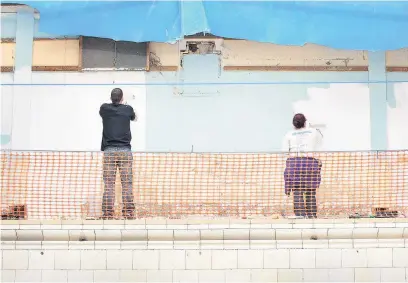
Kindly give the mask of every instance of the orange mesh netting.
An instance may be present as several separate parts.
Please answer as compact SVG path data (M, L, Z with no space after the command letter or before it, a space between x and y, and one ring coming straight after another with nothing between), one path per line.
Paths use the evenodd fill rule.
M113 217L122 217L122 213L133 213L132 203L123 203L121 180L122 179L126 192L125 202L134 200L135 217L157 217L181 218L189 216L220 216L247 217L279 215L287 216L317 212L317 217L347 217L352 214L384 216L387 212L391 216L404 215L408 210L408 151L370 152L323 152L313 155L321 165L321 186L316 190L310 187L316 186L312 179L318 177L317 166L311 165L303 166L300 159L286 174L298 174L296 180L286 186L290 195L286 197L284 173L289 155L281 154L249 153L245 154L181 153L136 153L108 158L101 152L23 152L1 151L1 205L3 217L18 217L18 212L23 217L30 219L68 219L101 217L105 183L113 187L112 194L117 197L111 199ZM306 202L313 202L314 190L316 194L316 208ZM125 161L119 159L127 157Z

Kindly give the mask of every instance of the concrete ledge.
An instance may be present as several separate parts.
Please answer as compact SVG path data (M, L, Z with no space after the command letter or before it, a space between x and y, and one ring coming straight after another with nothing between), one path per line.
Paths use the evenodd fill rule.
M408 219L319 219L315 220L259 219L195 219L177 220L155 219L142 219L138 220L111 220L107 221L99 220L50 220L34 221L30 220L20 221L7 220L1 222L1 241L27 241L31 242L42 241L95 241L99 242L120 241L145 242L166 242L173 241L177 242L194 241L284 241L374 240L386 239L391 240L408 239Z
M351 219L347 218L343 219L286 219L264 218L243 219L239 218L219 218L215 219L211 218L201 218L176 219L154 218L127 220L83 220L79 219L75 220L54 220L50 219L40 220L1 220L0 222L1 226L20 225L24 225L32 226L41 225L45 226L50 225L58 225L62 226L71 225L113 225L117 226L122 225L212 225L216 224L227 225L265 224L277 225L284 224L333 224L331 225L338 224L342 225L353 224L359 226L376 227L374 226L382 227L390 225L395 225L403 223L408 226L408 218L369 218Z
M408 239L350 239L346 240L332 239L330 240L235 240L213 240L191 241L86 241L1 241L1 250L199 250L249 250L294 249L311 249L315 250L340 249L351 249L404 248L408 248Z

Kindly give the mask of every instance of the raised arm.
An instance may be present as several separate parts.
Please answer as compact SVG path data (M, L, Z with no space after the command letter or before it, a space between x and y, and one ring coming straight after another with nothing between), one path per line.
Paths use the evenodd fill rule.
M282 151L285 152L289 152L290 150L290 142L288 136L289 135L285 135L285 136L282 143Z
M316 127L316 150L319 151L322 149L323 143L323 136L322 132L318 129Z

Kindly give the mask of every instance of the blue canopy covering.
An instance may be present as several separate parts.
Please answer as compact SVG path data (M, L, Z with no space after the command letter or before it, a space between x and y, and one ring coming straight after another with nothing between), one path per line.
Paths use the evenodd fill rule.
M408 1L364 1L358 2L326 1L275 1L183 1L21 1L17 3L31 5L41 13L40 31L57 36L65 36L84 35L139 42L149 41L164 42L173 42L185 36L201 32L206 32L222 37L235 38L286 45L302 45L306 43L313 43L336 48L362 50L390 50L408 47Z

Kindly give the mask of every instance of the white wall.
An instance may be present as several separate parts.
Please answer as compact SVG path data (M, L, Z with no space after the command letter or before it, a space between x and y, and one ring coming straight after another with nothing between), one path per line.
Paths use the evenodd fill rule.
M370 148L369 92L366 84L332 84L325 85L281 85L259 86L221 85L216 87L220 94L199 98L175 96L172 86L148 86L149 113L146 113L146 86L122 86L128 103L133 105L139 116L139 122L132 123L133 141L133 149L138 151L151 150L190 151L193 144L196 151L245 151L280 150L281 137L290 127L291 115L296 112L304 112L312 123L324 124L325 150L364 150ZM82 84L145 83L145 73L141 72L49 73L35 71L32 75L32 84L62 84L55 86L2 86L1 105L1 124L2 134L13 133L13 120L27 121L28 140L24 137L16 144L17 135L5 148L33 150L99 150L100 146L102 126L98 111L100 104L109 100L110 91L115 85L65 85L69 84ZM408 135L405 129L408 118L408 83L401 82L387 84L388 108L388 149L408 149ZM17 104L13 105L13 96L21 95L21 91L30 93L29 110L24 116L12 116ZM223 81L268 80L268 73L240 73L223 74ZM149 83L165 82L170 84L178 79L176 73L168 72L160 74L156 72L147 74ZM297 79L312 80L318 78L319 73L275 73L278 80ZM387 79L397 81L406 80L406 73L389 73ZM13 84L13 73L2 73L0 78L3 84ZM336 74L332 73L321 74L321 78L329 81L335 79ZM356 74L349 78L343 75L337 80L348 79L359 80L365 76ZM207 87L200 87L205 91Z
M223 56L184 56L183 67L177 72L99 72L85 73L29 72L30 82L42 86L2 86L2 141L7 140L8 133L15 133L12 142L1 146L14 149L85 150L100 150L101 122L97 113L100 103L108 100L110 91L114 83L145 83L149 85L124 86L125 93L135 93L135 100L131 94L128 103L134 103L141 119L133 126L133 150L164 151L218 151L230 152L237 151L280 151L282 137L291 127L291 116L297 112L304 112L312 124L324 124L325 150L371 150L370 135L384 136L382 131L375 132L375 126L370 119L370 88L368 72L305 72L223 71L222 66L254 67L279 65L286 66L321 67L330 61L332 66L344 66L344 60L349 59L348 66L368 67L367 52L336 50L314 45L287 48L276 45L226 39L223 43ZM408 73L387 73L387 79L398 83L387 83L388 117L378 114L380 120L388 118L388 149L408 149L408 136L405 131L408 112L406 104ZM177 66L181 62L177 45L151 43L150 49L160 59L163 66ZM387 52L387 65L404 66L408 63L407 50ZM14 74L1 73L2 84L12 84ZM192 82L199 84L187 87L176 84ZM103 86L91 84L113 84Z
M368 86L363 84L331 84L329 88L310 87L308 90L308 99L298 101L293 103L293 113L304 113L311 124L322 125L321 130L324 137L323 150L366 150L370 148L370 110L369 105L370 101Z
M292 117L295 112L304 112L312 124L322 124L326 126L323 130L325 137L324 150L370 150L370 106L369 85L360 82L367 81L368 72L275 72L245 71L235 72L225 71L218 75L209 61L201 60L199 65L193 58L187 67L197 66L181 74L167 72L162 74L156 72L147 74L148 83L163 83L169 86L160 86L148 85L147 90L147 151L190 151L193 145L194 151L227 152L245 152L280 151L283 137L288 130L292 129ZM175 94L173 83L180 81L202 83L202 85L186 87L195 94L184 95ZM214 81L217 85L207 85Z
M13 135L13 123L27 121L25 131L29 131L29 135L22 137L12 135L11 143L8 147L15 150L49 150L72 151L100 151L102 132L102 123L98 112L101 104L110 100L110 91L115 87L121 87L125 94L125 100L134 107L139 117L139 121L131 125L133 138L132 143L133 150L140 151L145 149L146 96L145 86L121 86L120 83L128 83L145 84L145 72L97 72L81 73L33 72L31 78L32 86L2 86L2 133L8 128ZM24 112L24 116L13 115L13 110L20 105L14 105L17 96L30 93L27 103L29 111ZM3 83L12 83L12 73L1 73L1 79Z
M310 71L294 72L262 71L262 67L294 66L310 70L310 67L359 67L359 70L369 66L369 52L363 51L338 50L310 44L300 47L291 47L238 40L228 40L216 39L216 44L222 51L222 55L218 57L211 55L202 56L188 55L183 57L183 68L178 72L148 72L146 81L163 86L149 85L147 89L148 110L147 139L147 151L202 151L222 152L247 151L276 151L281 149L282 136L291 128L291 120L294 113L303 111L311 123L324 125L324 150L347 151L378 149L377 140L382 141L386 132L377 122L387 120L388 134L388 149L408 149L408 139L405 128L408 112L405 100L408 77L408 73L387 73L386 80L381 77L381 83L370 84L370 76L368 71L340 71ZM408 48L386 52L386 66L381 61L371 60L370 69L385 75L385 67L401 67L408 66ZM151 43L150 49L164 66L178 66L180 61L178 45ZM375 89L379 86L387 86L388 101L385 102L385 88ZM177 83L195 83L195 86L181 87ZM240 67L235 71L225 71L222 67ZM388 118L385 110L387 106L388 102ZM187 96L182 90L187 90Z

